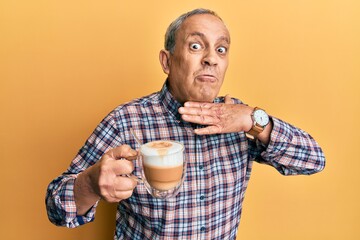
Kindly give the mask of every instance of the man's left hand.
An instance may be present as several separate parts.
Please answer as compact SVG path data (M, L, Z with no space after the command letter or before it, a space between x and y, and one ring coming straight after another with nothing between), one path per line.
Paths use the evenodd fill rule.
M243 104L234 104L233 101L229 95L225 95L225 103L217 103L195 102L186 102L183 107L179 107L179 112L182 116L182 120L189 122L204 125L208 126L207 127L196 129L195 128L194 132L199 135L226 133L245 131L246 132L250 130L252 126L252 122L251 115L253 108Z

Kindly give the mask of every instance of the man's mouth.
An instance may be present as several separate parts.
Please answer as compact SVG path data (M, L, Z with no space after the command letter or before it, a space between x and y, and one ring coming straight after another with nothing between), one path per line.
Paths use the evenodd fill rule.
M196 79L199 81L204 82L208 82L212 83L217 81L217 79L214 75L210 74L200 74L196 76Z

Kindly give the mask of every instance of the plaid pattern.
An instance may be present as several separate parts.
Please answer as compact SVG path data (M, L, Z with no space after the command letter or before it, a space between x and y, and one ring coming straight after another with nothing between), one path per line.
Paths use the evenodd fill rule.
M109 149L126 143L135 149L139 148L128 129L133 128L143 143L161 139L175 140L183 143L186 149L187 165L187 173L184 183L180 192L175 198L166 200L156 199L150 196L142 184L138 184L131 198L120 202L117 213L115 239L235 239L241 214L243 200L250 176L253 160L271 165L284 175L305 174L312 174L323 169L325 161L322 151L315 141L306 133L276 118L272 118L274 125L270 145L266 148L259 143L247 140L243 132L202 136L195 135L192 130L201 126L182 121L177 110L181 105L173 99L165 83L161 91L120 106L110 113L98 126L72 162L68 170L49 184L46 200L49 219L56 225L75 227L93 220L95 215L96 205L84 217L76 216L76 209L73 196L73 184L77 174L93 164ZM139 166L135 164L134 174L140 176ZM214 102L223 102L223 98L217 98ZM236 99L237 104L242 103Z

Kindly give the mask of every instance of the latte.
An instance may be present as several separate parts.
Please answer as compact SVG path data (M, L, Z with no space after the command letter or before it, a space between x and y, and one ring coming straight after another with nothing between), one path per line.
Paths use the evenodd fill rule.
M183 173L184 158L183 157L183 145L179 143L171 141L155 141L142 145L140 150L142 157L144 174L146 179L150 186L158 190L169 190L181 184Z

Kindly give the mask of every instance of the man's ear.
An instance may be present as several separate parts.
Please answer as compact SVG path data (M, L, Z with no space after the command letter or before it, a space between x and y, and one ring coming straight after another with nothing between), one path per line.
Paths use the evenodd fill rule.
M159 57L160 63L162 67L164 73L168 75L170 72L170 52L166 50L161 50L159 54Z

